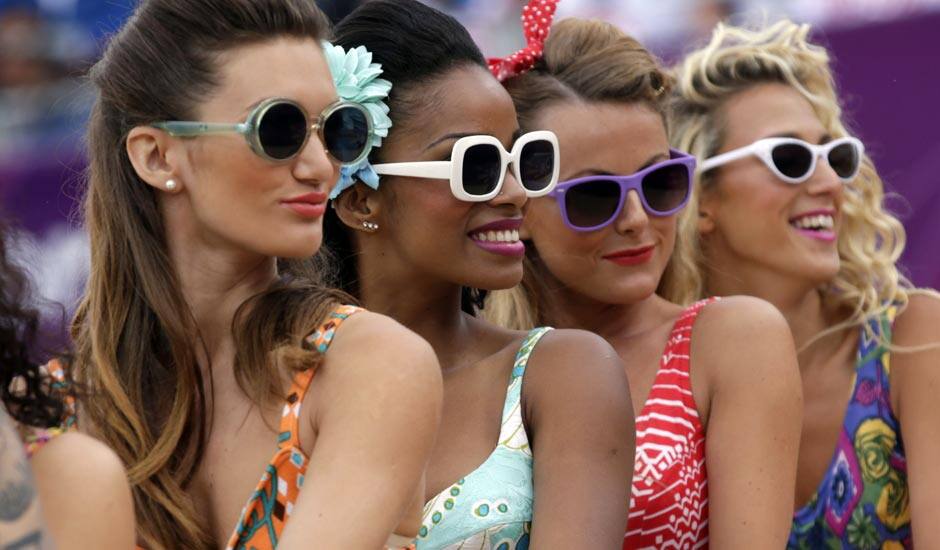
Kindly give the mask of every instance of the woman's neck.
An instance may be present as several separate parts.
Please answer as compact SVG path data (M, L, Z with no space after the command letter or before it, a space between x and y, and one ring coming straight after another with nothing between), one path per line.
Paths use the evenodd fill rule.
M426 340L435 351L444 370L460 365L470 358L467 352L468 344L474 340L474 328L478 326L472 317L461 311L461 287L454 283L424 276L394 262L371 262L368 252L359 256L359 296L365 308L391 317Z
M264 256L230 248L206 245L201 239L171 234L167 237L169 253L181 285L181 292L190 310L209 359L226 350L232 349L232 321L237 310L246 300L270 287L277 277L276 258Z
M664 314L670 303L653 293L635 302L623 304L611 304L598 301L566 287L549 275L547 284L551 286L554 303L551 309L557 313L558 319L552 319L550 323L560 328L575 328L593 332L610 341L631 337L661 323Z

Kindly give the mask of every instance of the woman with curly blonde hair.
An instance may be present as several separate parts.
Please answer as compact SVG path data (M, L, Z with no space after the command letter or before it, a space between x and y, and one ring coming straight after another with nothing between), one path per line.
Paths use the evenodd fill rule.
M567 19L554 26L534 69L505 83L514 101L522 129L545 128L557 133L561 151L560 182L551 195L530 201L521 235L526 241L527 268L522 287L494 295L484 311L492 319L520 329L540 324L591 330L605 337L623 360L636 416L636 443L630 510L622 548L780 548L787 537L799 434L801 403L795 349L785 321L770 304L747 296L686 303L682 296L696 265L675 251L679 214L688 199L694 163L688 155L669 147L665 121L672 79L643 46L616 27L602 21Z
M907 548L940 546L940 529L928 516L940 506L940 407L934 397L940 385L940 301L932 291L914 289L899 272L896 264L905 243L904 227L883 207L884 186L863 146L845 127L826 49L808 41L809 26L783 21L757 31L718 25L708 46L689 54L678 66L671 134L673 146L692 152L701 162L681 239L700 266L701 279L689 290L700 295L750 294L773 302L787 318L798 348L804 395L804 421L798 468L794 522L787 547Z

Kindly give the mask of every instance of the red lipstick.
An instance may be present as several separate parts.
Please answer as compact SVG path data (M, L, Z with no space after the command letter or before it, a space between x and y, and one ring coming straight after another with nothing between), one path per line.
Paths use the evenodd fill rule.
M318 192L311 192L281 201L282 205L292 210L301 217L313 219L321 217L325 213L328 196L326 193Z
M601 257L602 258L622 266L630 266L637 265L648 262L652 258L655 247L651 245L644 247L618 251Z

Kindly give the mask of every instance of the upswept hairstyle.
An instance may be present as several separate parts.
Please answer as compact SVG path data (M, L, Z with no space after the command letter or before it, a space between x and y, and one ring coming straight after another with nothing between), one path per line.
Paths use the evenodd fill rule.
M204 513L199 513L185 491L203 455L210 418L197 349L205 348L168 254L164 223L158 207L157 193L137 176L124 146L130 129L162 120L191 120L196 106L218 87L218 54L237 47L285 36L319 41L327 36L328 23L310 0L144 0L89 73L98 94L89 122L87 140L90 162L83 216L91 241L91 270L86 292L73 320L72 334L75 344L74 375L89 396L81 402L82 419L117 453L128 470L134 496L139 540L149 548L209 549L217 544L205 530ZM296 276L245 302L236 314L232 328L236 344L234 371L240 388L259 406L284 393L278 367L314 368L319 356L300 348L301 338L315 327L340 297L311 281Z
M417 110L434 102L447 99L424 93L434 81L454 69L475 65L487 69L485 58L465 28L454 18L414 0L373 0L362 5L335 26L333 43L347 49L363 46L371 52L373 61L382 65L382 77L394 84L387 101L393 126L386 141L394 137ZM324 249L319 258L322 271L330 273L330 283L354 296L359 296L357 252L350 229L341 221L333 209L328 209L324 224ZM470 314L481 308L485 291L463 288L462 308ZM372 149L369 159L372 164L383 162L383 147Z
M612 24L603 21L569 18L554 24L544 46L544 54L532 70L508 80L505 85L513 99L523 131L536 130L535 124L541 111L552 104L563 102L641 103L650 107L667 121L668 99L673 83L672 78L653 55L637 41ZM545 268L534 246L526 246L525 273L523 282L514 289L494 292L490 295L485 312L486 317L497 324L517 329L526 329L536 326L557 324L561 312L553 311L546 282ZM692 257L685 255L677 235L676 252L672 255L656 291L669 300L684 304L691 296L685 286L696 270Z
M780 83L791 86L808 100L822 124L833 138L849 135L842 114L826 49L808 40L810 27L783 20L757 31L718 23L707 46L691 53L673 69L677 82L673 98L670 128L673 146L692 153L700 160L714 156L721 148L724 138L723 104L735 94L759 83ZM903 225L884 208L884 186L870 158L865 155L857 179L848 187L842 209L843 220L837 243L841 266L836 278L820 290L825 306L836 310L845 308L852 312L847 320L820 333L804 347L826 334L852 326L865 324L865 320L884 311L893 303L904 306L913 287L898 270L896 263L903 250L906 238ZM680 227L682 242L688 246L698 265L703 265L704 259L696 224L700 186L709 184L710 174L697 175L684 224ZM696 298L707 295L707 283L703 272L693 281Z
M36 356L40 326L40 312L28 304L30 289L29 281L21 269L14 264L9 245L12 238L11 227L0 218L0 400L8 413L19 425L40 428L48 428L60 425L65 412L64 395L52 388L50 379L42 370Z

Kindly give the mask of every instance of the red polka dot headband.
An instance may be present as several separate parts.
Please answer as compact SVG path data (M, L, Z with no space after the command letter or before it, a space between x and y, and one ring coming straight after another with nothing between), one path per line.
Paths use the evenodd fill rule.
M544 43L549 33L558 0L530 0L523 9L521 17L524 35L527 44L525 48L507 57L501 58L492 58L488 60L489 68L499 81L504 81L514 76L522 74L531 69L538 59L542 57Z

